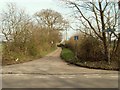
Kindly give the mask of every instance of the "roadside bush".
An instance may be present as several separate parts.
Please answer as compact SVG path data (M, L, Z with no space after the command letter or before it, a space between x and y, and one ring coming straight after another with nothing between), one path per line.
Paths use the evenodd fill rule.
M79 59L83 61L88 61L86 60L93 61L99 61L104 60L104 58L103 47L101 43L103 43L101 41L96 38L92 37L93 36L84 35L80 34L82 35L79 35L79 39L80 40L76 41L75 42L74 37L71 37L69 41L67 43L66 41L66 46L71 49L74 53L77 52L77 56L78 58ZM75 50L75 45L77 41L77 50L76 48Z
M78 48L78 58L82 60L86 60L85 61L87 60L92 61L97 61L104 60L104 56L103 51L101 44L101 42L96 38L89 36L84 37L79 43Z
M29 55L33 56L37 56L38 51L36 45L35 47L33 43L31 43L28 48L28 51Z
M31 33L30 33L27 35L23 34L19 34L19 36L16 36L16 37L13 41L9 42L2 43L4 44L3 51L2 55L3 65L16 63L23 62L28 60L28 61L32 59L33 58L37 58L41 57L45 55L51 51L55 50L56 44L60 39L59 37L54 38L50 36L58 36L59 32L55 31L55 33L53 30L53 34L51 31L50 35L46 35L46 33L49 31L43 28L32 28ZM18 60L18 61L15 60L19 59Z
M64 29L65 26L66 28L67 23L66 19L65 21L61 14L53 10L46 9L45 11L43 8L43 10L34 14L34 17L28 15L24 9L20 9L16 7L16 5L12 3L8 3L7 6L8 7L4 10L3 11L0 16L1 16L0 21L1 19L1 24L0 26L4 35L6 40L5 41L2 55L3 57L3 64L13 63L17 63L17 62L26 60L35 59L43 56L56 49L56 43L60 42L61 41L60 30Z
M65 46L64 47L68 48L75 52L75 41L73 37L71 37L70 40L65 42Z
M120 61L120 45L118 45L118 49L117 47L116 52L115 49L112 53L111 51L112 54L111 55L111 61L113 61L119 63Z

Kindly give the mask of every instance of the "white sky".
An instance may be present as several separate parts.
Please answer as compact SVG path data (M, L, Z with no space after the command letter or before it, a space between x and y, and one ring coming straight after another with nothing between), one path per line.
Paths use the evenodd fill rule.
M60 3L58 0L0 0L0 12L1 14L2 10L6 8L6 3L7 3L11 2L16 3L17 7L21 9L25 9L28 14L31 15L32 15L37 12L43 9L51 9L56 11L62 14L65 19L68 19L68 15L67 14L71 12L70 10L66 8L61 4ZM70 36L75 32L73 31L71 31L67 34Z
M52 0L0 0L1 1L0 6L0 7L4 8L2 7L5 7L5 3L8 2L15 2L17 4L18 8L25 8L27 12L28 11L30 14L34 14L36 12L41 10L42 9L48 9L46 8L56 10L59 12L63 11L64 9L59 7L58 5L60 5L55 0L54 1Z

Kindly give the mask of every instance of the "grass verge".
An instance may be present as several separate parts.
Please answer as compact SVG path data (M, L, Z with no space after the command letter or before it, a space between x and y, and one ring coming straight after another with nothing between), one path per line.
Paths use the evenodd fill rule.
M2 62L2 66L5 66L10 65L23 63L31 61L44 57L48 54L56 50L58 48L55 47L53 47L51 48L46 51L44 51L40 52L38 56L34 56L26 55L19 53L15 53L13 52L11 56L15 55L13 56L16 57L16 60L12 59L13 60L9 60L9 58L3 61ZM17 59L18 59L18 60L17 61Z
M74 55L74 54L70 49L64 48L63 47L61 54L61 58L65 60L65 61L71 63L75 63L73 61L75 60Z
M65 61L69 63L77 66L89 68L94 69L110 70L114 70L118 71L119 69L118 62L112 61L110 65L109 66L108 62L104 61L96 61L92 62L87 60L88 61L83 60L85 61L77 60L75 59L75 55L74 54L71 50L67 48L63 48L61 54L61 58Z

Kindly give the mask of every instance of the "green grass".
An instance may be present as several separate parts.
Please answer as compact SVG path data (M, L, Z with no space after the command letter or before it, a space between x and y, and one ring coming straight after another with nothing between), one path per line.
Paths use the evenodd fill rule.
M117 70L118 72L119 68L118 63L114 61L113 62L112 61L110 65L105 61L96 61L92 62L87 60L88 61L83 60L85 61L77 60L74 58L75 56L73 52L69 49L65 48L64 47L61 53L61 58L67 62L71 64L72 64L83 67L95 69L111 70Z
M56 50L58 48L55 47L51 47L53 48L48 49L50 50L44 51L40 53L42 57L43 57L52 52Z
M74 60L74 54L70 49L64 48L63 49L61 53L61 58L68 62L72 63Z

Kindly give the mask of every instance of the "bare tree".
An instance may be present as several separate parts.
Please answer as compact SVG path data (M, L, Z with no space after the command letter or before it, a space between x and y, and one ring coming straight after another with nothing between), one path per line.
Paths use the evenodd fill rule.
M7 61L11 63L17 60L17 61L19 60L28 59L28 57L39 57L43 56L44 51L46 53L56 48L56 43L60 42L61 39L59 34L59 30L63 30L65 27L67 22L63 19L61 15L58 14L60 13L55 12L48 12L51 14L47 17L43 13L42 16L37 16L37 20L38 18L40 23L41 21L41 26L38 22L37 24L35 19L34 21L34 18L32 18L27 14L26 14L25 10L20 9L15 6L17 5L13 3L9 3L8 2L7 7L2 13L1 11L0 20L0 28L6 39L6 40L3 45L4 45L3 54L3 63L6 64L7 62ZM47 34L49 30L51 30L50 34L47 36L46 37L46 32ZM47 22L47 24L45 23L43 22ZM42 20L40 19L43 18ZM55 15L53 14L55 13ZM43 17L45 16L45 18Z
M21 10L17 9L16 5L13 3L8 3L7 5L7 9L2 12L1 15L1 24L2 32L4 35L7 41L15 40L15 39L20 33L24 31L25 32L26 32L25 29L26 31L29 24L30 19L31 20L27 14L26 14L24 10Z
M52 30L62 30L67 28L68 27L68 23L63 17L61 14L53 10L47 9L43 9L42 11L38 12L35 14L36 18L36 19L41 26L44 27L48 28Z
M32 24L31 26L32 21L31 23L31 18L26 14L24 10L21 9L21 10L17 8L15 4L13 3L8 3L7 5L7 9L2 12L1 15L1 24L2 32L4 35L7 41L5 42L7 43L6 46L7 46L6 48L10 47L10 44L13 43L14 43L13 45L19 46L16 48L24 51L22 52L26 52L26 48L25 46L27 41L30 41L31 29ZM9 52L11 50L8 50L8 54Z
M80 29L81 31L87 34L90 34L92 33L88 33L90 30L90 32L92 31L95 35L96 36L103 42L104 49L105 59L110 62L109 51L110 48L108 42L109 44L108 36L110 36L110 41L111 41L112 37L116 37L115 38L117 42L117 44L116 48L118 48L119 44L119 35L117 31L118 31L117 26L118 28L118 24L117 21L119 17L118 12L118 3L116 2L111 2L108 0L97 0L95 1L93 0L89 2L85 2L80 0L73 0L75 1L67 0L60 0L64 2L65 2L66 5L73 10L75 14L74 15L78 21L79 20L81 23L82 24L78 24L83 28L87 28L88 31L87 33L85 31ZM116 53L116 52L117 51L113 52ZM110 33L109 31L110 29Z

